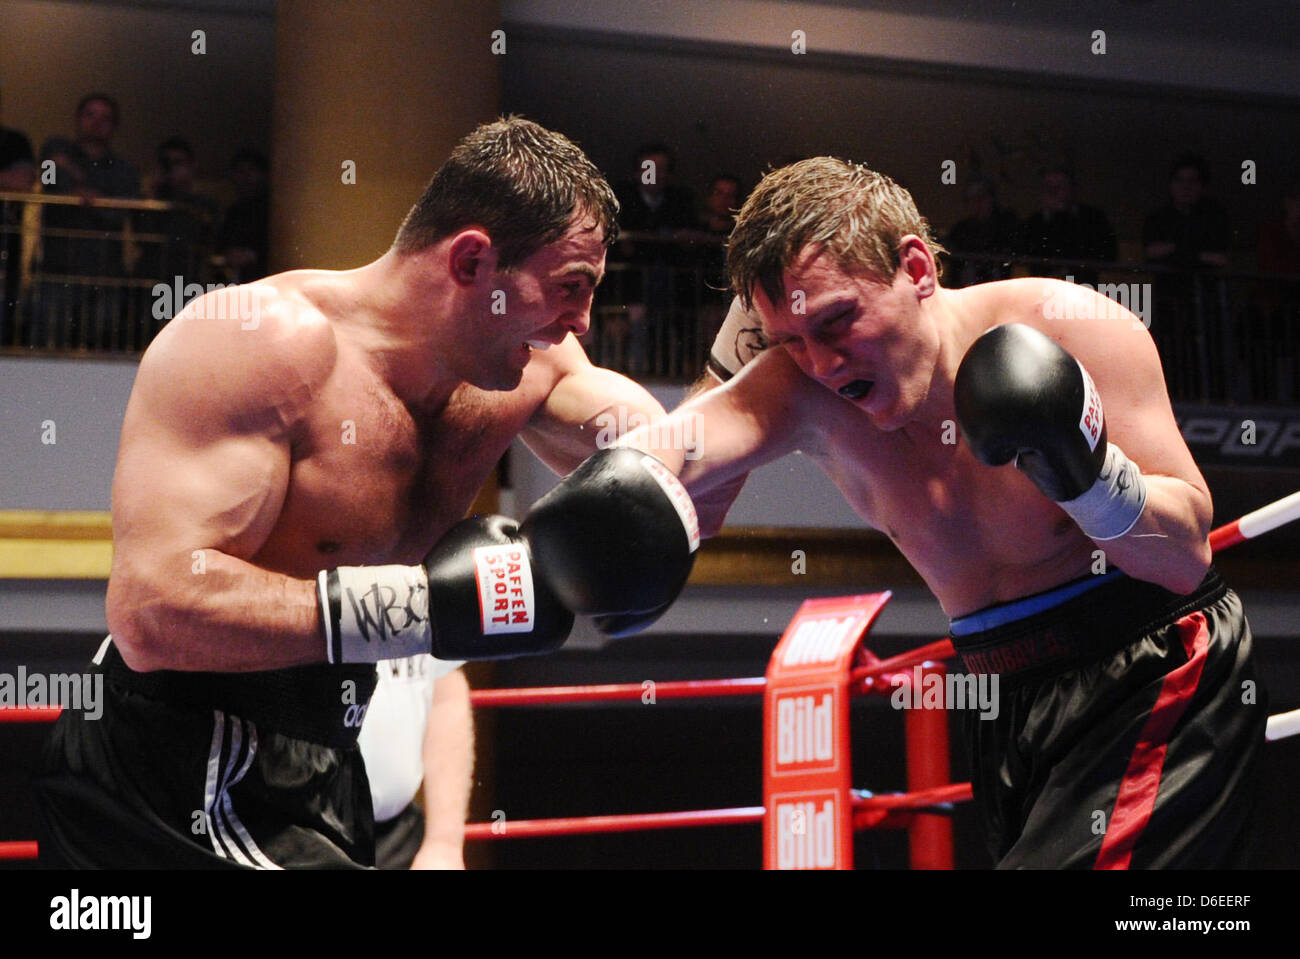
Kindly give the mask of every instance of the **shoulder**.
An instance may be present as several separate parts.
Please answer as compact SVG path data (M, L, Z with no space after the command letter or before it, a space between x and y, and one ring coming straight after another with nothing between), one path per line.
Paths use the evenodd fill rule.
M707 362L709 369L721 380L725 382L767 349L768 344L762 330L761 320L754 311L746 311L740 298L735 296L714 340Z
M1102 284L1099 288L1114 295L1108 296L1087 285L1046 278L1025 278L996 283L998 299L992 303L1000 322L1021 322L1048 335L1079 360L1099 382L1132 375L1143 369L1160 373L1160 361L1143 316L1149 316L1148 285L1138 283Z
M292 274L282 274L262 281L210 291L188 302L149 347L141 361L137 384L156 390L162 396L181 403L198 403L233 414L273 408L280 420L296 420L328 380L338 360L339 345L333 324L303 295Z
M47 156L52 154L61 152L66 153L73 153L78 152L73 142L65 138L56 136L48 138L43 144L41 152L42 156Z
M31 141L23 132L12 128L0 127L0 142L5 143L5 149L12 152L24 153L30 158L32 154Z

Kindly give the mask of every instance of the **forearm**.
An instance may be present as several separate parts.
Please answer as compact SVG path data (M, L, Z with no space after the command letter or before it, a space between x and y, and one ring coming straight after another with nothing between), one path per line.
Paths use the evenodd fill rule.
M425 835L414 866L454 866L462 864L464 831L472 782L474 751L473 726L468 684L462 671L458 670L437 680L424 743L424 776L423 801L425 816Z
M1107 568L1117 567L1132 577L1157 583L1179 593L1190 593L1202 580L1211 560L1208 536L1212 515L1212 507L1208 494L1183 480L1164 476L1145 476L1147 499L1142 514L1129 532L1115 539L1094 541L1105 556Z
M110 630L127 664L136 669L239 672L277 669L327 661L315 583L264 570L247 562L210 548L176 556L171 568L162 571L154 564L146 572L120 556L108 584L107 611Z

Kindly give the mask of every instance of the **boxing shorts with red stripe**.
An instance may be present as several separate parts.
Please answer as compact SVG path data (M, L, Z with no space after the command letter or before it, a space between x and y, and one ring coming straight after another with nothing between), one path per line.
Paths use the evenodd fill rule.
M987 841L998 868L1145 869L1242 867L1249 857L1249 833L1267 717L1267 696L1256 674L1250 630L1238 597L1212 568L1196 591L1184 596L1114 571L952 620L950 633L966 672L998 676L998 710L966 713L974 797Z

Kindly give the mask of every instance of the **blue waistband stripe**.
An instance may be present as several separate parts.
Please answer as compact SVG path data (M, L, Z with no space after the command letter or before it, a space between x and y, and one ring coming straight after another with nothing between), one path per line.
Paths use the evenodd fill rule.
M1018 600L988 608L951 620L949 633L953 636L971 635L1021 620L1059 605L1100 585L1123 575L1118 569L1102 575L1092 576L1073 581L1055 589Z

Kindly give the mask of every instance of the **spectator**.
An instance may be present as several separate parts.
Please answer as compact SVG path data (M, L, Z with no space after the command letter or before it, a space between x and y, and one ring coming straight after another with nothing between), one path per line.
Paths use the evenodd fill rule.
M122 279L125 275L121 235L126 219L122 211L50 204L43 210L41 271L47 278L40 284L31 331L31 343L67 347L108 347L116 340L122 306ZM141 180L135 167L112 151L111 141L119 127L120 113L116 101L106 94L93 93L81 98L75 114L76 139L50 138L42 148L41 159L55 162L55 182L44 185L47 193L78 196L87 204L98 198L139 198ZM65 235L68 230L91 230L101 235L93 238Z
M617 291L626 307L626 328L615 324L602 331L610 335L614 356L600 358L634 373L667 373L679 353L684 310L693 300L694 291L685 271L696 266L693 252L678 244L691 238L697 223L694 198L690 190L675 183L675 156L667 143L644 143L637 152L635 178L620 184L615 190L620 204L619 227L623 232L656 234L660 241L623 239L611 251L608 259L622 264L622 283Z
M268 261L269 253L268 232L269 218L268 161L263 153L245 148L233 156L230 167L230 179L237 197L227 210L218 236L217 247L234 282L248 282L265 276L269 273Z
M1257 248L1259 269L1264 272L1300 278L1300 176L1289 183L1282 197L1282 210L1264 225L1260 232Z
M1203 274L1209 268L1228 266L1229 226L1226 211L1205 194L1209 172L1202 157L1188 153L1177 158L1169 169L1168 202L1147 216L1141 237L1147 262L1177 271L1156 273L1152 283L1153 314L1152 334L1162 355L1171 396L1180 400L1205 400L1204 389L1216 390L1224 368L1225 333L1230 319L1225 310L1226 292L1219 281L1207 281ZM1227 392L1236 398L1241 379L1234 371Z
M704 345L694 352L702 356L705 349L712 341L726 314L731 298L725 264L725 242L734 227L736 213L745 198L739 178L729 173L720 173L711 179L698 225L705 238L701 248L702 280L701 303L697 320L698 331L697 340Z
M0 345L13 345L11 323L16 314L21 278L21 227L24 204L4 201L0 206L0 273L3 277L3 290L0 296ZM28 192L33 188L35 178L34 157L31 144L27 136L16 130L0 126L0 190L10 192Z
M1254 300L1255 309L1251 331L1253 365L1252 374L1259 385L1255 392L1256 398L1285 402L1293 401L1295 394L1296 357L1300 350L1300 176L1287 185L1282 197L1282 210L1261 228L1257 245L1258 266L1261 272L1277 275L1278 279L1264 279L1259 282Z
M620 204L620 229L629 232L644 232L670 235L680 230L693 228L696 222L695 203L690 190L675 183L675 156L669 145L662 143L646 143L638 150L636 158L636 173L634 179L620 184L617 193Z
M137 223L142 232L140 242L143 252L135 271L136 276L171 285L178 276L182 285L204 281L203 264L211 246L217 211L216 202L197 192L195 151L189 141L182 137L174 136L162 142L156 150L157 168L151 179L152 198L177 205L175 210L151 211L138 217ZM152 311L132 310L133 317L152 316Z
M964 195L968 215L953 226L946 244L953 253L950 277L955 288L1005 278L1011 275L1010 263L963 259L962 253L1010 256L1014 254L1018 229L1017 218L1013 212L999 206L994 186L990 181L977 177L968 182Z
M725 238L730 235L735 222L735 214L743 200L742 189L739 178L726 172L715 176L711 181L705 197L703 214L700 219L700 226L707 233Z
M1205 195L1208 179L1208 170L1203 159L1195 154L1186 154L1176 160L1170 171L1169 202L1146 217L1142 237L1147 261L1189 271L1210 267L1224 267L1228 266L1229 227L1227 214L1214 200Z
M1102 209L1076 201L1073 174L1063 166L1045 168L1041 174L1042 191L1040 209L1031 215L1022 225L1016 251L1025 256L1078 260L1113 261L1117 258L1117 237ZM1096 270L1081 268L1071 265L1053 266L1044 265L1033 267L1034 274L1095 284L1098 278Z

